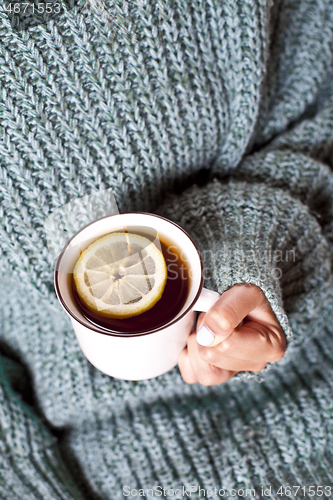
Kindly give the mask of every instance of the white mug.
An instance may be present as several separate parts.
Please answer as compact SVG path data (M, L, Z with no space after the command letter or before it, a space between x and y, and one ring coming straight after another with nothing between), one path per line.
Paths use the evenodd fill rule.
M193 330L197 311L206 312L221 296L217 293L203 288L203 265L200 252L190 236L178 225L160 216L144 213L123 213L102 218L86 226L79 231L67 242L57 261L55 272L55 290L61 304L70 317L80 348L88 360L99 370L113 377L126 380L141 380L153 378L165 373L177 365L178 356L186 345L188 336ZM81 252L85 250L93 241L109 233L121 230L126 226L135 227L148 227L157 231L158 237L162 240L172 241L182 253L182 259L188 267L190 279L188 296L183 306L176 316L163 326L146 332L123 335L112 331L108 331L86 319L73 296L71 275Z

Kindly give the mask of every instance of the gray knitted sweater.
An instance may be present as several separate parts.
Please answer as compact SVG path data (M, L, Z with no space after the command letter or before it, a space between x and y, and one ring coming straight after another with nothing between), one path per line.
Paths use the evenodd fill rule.
M333 483L333 294L331 269L333 233L333 6L330 0L143 0L110 0L99 10L81 0L76 7L63 5L61 14L44 24L18 29L3 8L0 13L0 250L1 254L0 373L0 498L7 500L98 500L161 496L167 498L215 496L267 498L261 488L271 488L270 499L287 498L285 485L300 487L297 498L314 498L308 486L323 487L327 498ZM236 283L251 282L262 287L288 339L287 355L279 362L268 367L257 377L239 376L218 387L189 386L182 381L178 368L151 381L124 382L99 373L82 355L68 319L55 298L52 282L52 262L47 247L43 223L50 213L73 199L108 188L113 189L120 211L138 210L159 213L182 225L199 245L205 262L207 287L221 292Z

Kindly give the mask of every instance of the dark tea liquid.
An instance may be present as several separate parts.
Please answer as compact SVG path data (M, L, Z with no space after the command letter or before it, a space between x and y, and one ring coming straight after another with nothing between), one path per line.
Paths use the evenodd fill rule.
M89 310L79 299L73 279L72 284L73 295L82 313L85 317L90 322L99 327L112 332L128 334L138 333L155 329L164 325L171 321L179 312L182 308L187 298L189 290L189 275L186 263L182 261L180 254L177 248L173 243L167 244L163 240L159 239L163 255L165 259L168 273L165 287L161 299L149 310L139 315L130 318L122 319L106 318L95 313ZM147 238L153 240L150 235L139 231L130 231L133 233L138 234Z

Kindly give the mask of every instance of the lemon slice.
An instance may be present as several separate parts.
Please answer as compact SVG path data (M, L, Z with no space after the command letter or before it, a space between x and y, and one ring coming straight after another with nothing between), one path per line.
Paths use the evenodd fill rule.
M97 240L82 253L74 268L73 275L75 286L80 299L90 310L102 316L121 319L138 315L152 308L161 297L165 287L167 276L167 268L163 254L148 238L131 233L111 233Z

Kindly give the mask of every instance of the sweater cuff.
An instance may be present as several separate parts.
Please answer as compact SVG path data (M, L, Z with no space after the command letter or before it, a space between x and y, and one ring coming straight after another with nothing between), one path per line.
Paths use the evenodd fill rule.
M272 309L284 332L288 344L292 340L293 336L289 321L284 309L280 281L282 271L278 264L278 258L292 259L293 252L286 251L285 256L281 252L274 251L268 243L264 244L261 237L256 237L257 221L254 214L249 218L238 215L237 219L233 216L231 229L228 215L224 213L225 221L228 226L227 230L229 234L228 240L223 238L223 233L219 233L219 239L215 240L214 248L209 248L209 242L202 239L203 247L201 244L205 272L206 286L213 288L221 294L235 284L247 283L258 286L264 293L270 304Z
M196 242L202 254L205 271L205 286L221 293L237 283L251 283L261 288L268 300L285 334L288 346L294 337L288 317L302 309L308 309L308 303L320 296L321 287L328 283L330 272L330 259L328 246L316 220L302 203L290 197L288 193L260 184L230 181L225 184L215 181L202 188L194 186L178 197L172 197L159 209L158 213L176 222L188 232ZM296 336L304 336L304 331L298 327Z

